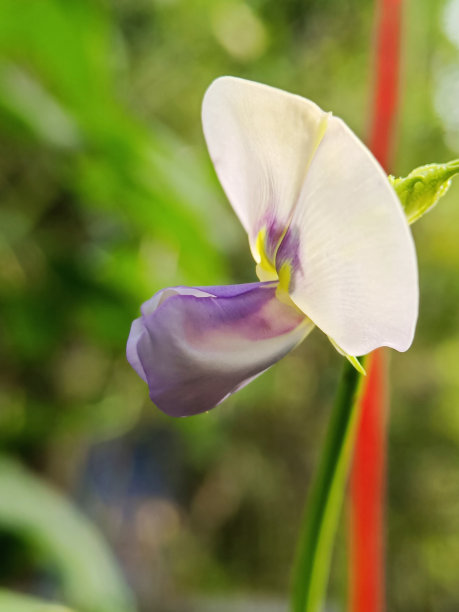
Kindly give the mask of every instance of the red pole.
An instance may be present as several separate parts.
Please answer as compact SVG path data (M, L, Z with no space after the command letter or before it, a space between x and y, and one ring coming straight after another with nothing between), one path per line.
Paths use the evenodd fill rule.
M369 146L376 158L386 170L392 151L395 133L395 122L399 98L400 46L401 14L402 0L377 0L377 30L376 65L374 86L373 111L370 129Z
M351 476L350 547L350 612L385 612L385 572L384 527L386 447L386 417L388 409L386 361L384 351L378 350L371 355L368 362L368 372L361 403L361 415ZM377 26L376 67L374 81L373 113L368 146L386 171L394 142L395 122L398 103L398 89L400 58L400 31L402 0L377 0Z
M350 543L351 547L350 580L350 612L383 612L385 608L384 534L385 478L385 421L387 406L385 355L381 349L373 353L370 357L366 384L361 407L362 413L357 440L351 477Z

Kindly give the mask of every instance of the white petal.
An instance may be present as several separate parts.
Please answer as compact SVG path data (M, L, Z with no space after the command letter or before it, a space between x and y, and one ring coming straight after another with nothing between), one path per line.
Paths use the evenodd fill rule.
M266 254L273 259L276 248L286 228L300 191L309 163L323 135L328 116L313 102L268 86L232 77L221 77L211 84L204 97L202 113L203 127L210 155L223 188L249 236L251 248L257 262L261 260L257 254L256 239L261 229L266 231Z
M324 136L311 163L288 231L278 251L276 265L279 271L285 262L290 262L292 271L289 295L300 309L347 353L354 356L364 354L379 346L389 346L401 351L406 350L412 342L418 311L418 286L416 256L413 241L400 204L381 167L366 148L339 118L331 118Z

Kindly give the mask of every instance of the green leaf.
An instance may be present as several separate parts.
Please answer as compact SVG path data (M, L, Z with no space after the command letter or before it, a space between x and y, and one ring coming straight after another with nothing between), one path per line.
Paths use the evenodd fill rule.
M350 355L343 350L329 335L328 337L329 341L330 341L339 354L345 357L349 362L361 375L366 376L366 372L363 366L360 362L358 358Z
M459 160L454 160L444 164L430 164L416 168L405 177L397 178L393 176L389 176L389 180L393 186L402 204L409 223L412 224L435 206L439 200L447 191L451 183L451 178L459 172Z
M4 589L0 589L0 612L72 612L70 609L61 605L45 601L37 598L15 593Z
M0 457L0 528L13 532L21 536L36 548L45 562L53 564L62 581L62 591L67 601L81 612L131 612L135 609L130 594L120 571L107 546L94 526L73 506L66 499L19 464L5 457Z

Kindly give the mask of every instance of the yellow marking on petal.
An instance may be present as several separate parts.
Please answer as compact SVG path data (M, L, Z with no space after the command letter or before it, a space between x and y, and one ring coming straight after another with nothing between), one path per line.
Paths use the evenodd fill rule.
M289 294L290 282L292 271L290 263L285 262L281 267L279 274L279 283L276 289L276 298L283 303L293 308L304 316L309 320L307 316L294 302L291 298Z
M261 282L265 282L274 281L278 280L277 272L274 270L268 270L261 265L262 264L257 264L256 267L256 273L258 278Z
M278 275L275 267L266 254L266 238L267 232L264 226L258 233L253 250L254 258L257 264L256 271L258 278L263 282L278 279Z
M280 268L278 272L279 282L279 289L287 293L288 293L290 289L290 285L292 274L292 265L288 262L284 262Z
M311 155L309 160L308 169L311 162L326 132L328 125L329 120L332 116L332 112L328 112L321 118L315 144Z

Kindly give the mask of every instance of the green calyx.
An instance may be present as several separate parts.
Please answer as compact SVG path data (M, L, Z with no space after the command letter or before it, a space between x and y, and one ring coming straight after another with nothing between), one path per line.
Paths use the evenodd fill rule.
M444 164L430 164L416 168L405 177L399 178L389 175L389 180L396 192L403 206L408 221L411 225L435 206L440 198L446 193L451 183L451 180L454 175L459 173L459 160L454 160Z

